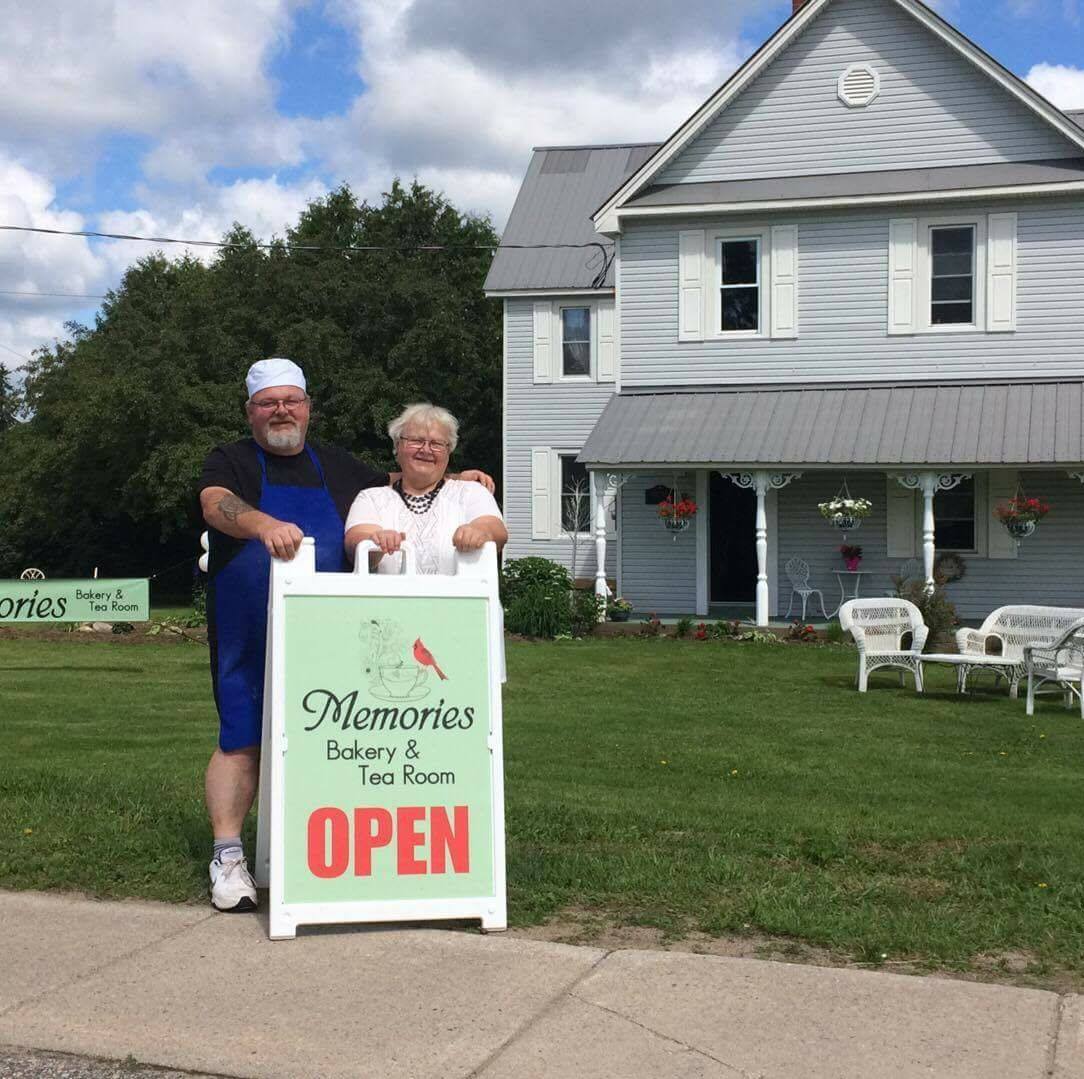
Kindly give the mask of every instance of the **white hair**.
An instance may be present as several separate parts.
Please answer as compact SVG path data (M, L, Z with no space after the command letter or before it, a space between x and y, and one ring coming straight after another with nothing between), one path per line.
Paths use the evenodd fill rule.
M428 427L435 424L444 427L448 433L448 439L450 446L449 452L455 451L458 440L459 424L455 416L442 407L423 402L408 405L401 414L389 423L387 430L393 442L397 442L403 431L409 424L417 423Z

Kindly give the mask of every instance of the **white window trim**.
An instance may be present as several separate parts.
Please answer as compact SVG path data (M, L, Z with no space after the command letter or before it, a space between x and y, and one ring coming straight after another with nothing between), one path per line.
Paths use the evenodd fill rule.
M552 488L551 504L553 508L553 517L551 535L554 539L571 541L573 533L562 527L563 511L562 500L564 496L561 461L565 457L578 457L581 448L568 448L562 447L551 449L551 467L550 472ZM581 540L585 537L590 537L594 534L590 522L592 521L594 509L590 499L590 490L588 490L589 526L587 530L574 533ZM573 381L585 381L581 378Z
M554 365L555 381L562 383L592 383L597 381L598 347L598 301L588 300L571 300L555 304L553 340L554 344ZM589 333L589 372L583 375L568 375L564 374L563 355L563 326L562 313L564 309L585 308L589 311L590 328Z
M986 282L987 234L987 214L981 213L922 217L918 219L917 241L918 251L915 333L922 334L986 333L985 287ZM932 261L930 236L933 228L952 227L974 227L975 243L973 309L973 322L966 324L935 325L931 323Z
M726 341L733 340L769 340L771 336L770 284L771 280L770 233L766 226L712 230L708 235L707 253L711 264L708 278L711 282L710 293L706 303L708 323L704 335L704 340ZM720 252L722 241L751 240L758 241L759 259L757 288L759 293L758 330L725 331L721 329L721 307L722 273Z

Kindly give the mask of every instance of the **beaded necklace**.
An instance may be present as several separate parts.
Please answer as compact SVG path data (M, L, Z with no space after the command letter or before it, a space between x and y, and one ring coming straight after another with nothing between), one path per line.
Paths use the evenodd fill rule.
M445 482L443 477L432 490L422 495L413 495L404 491L401 478L393 484L393 489L399 494L410 513L421 516L428 513Z

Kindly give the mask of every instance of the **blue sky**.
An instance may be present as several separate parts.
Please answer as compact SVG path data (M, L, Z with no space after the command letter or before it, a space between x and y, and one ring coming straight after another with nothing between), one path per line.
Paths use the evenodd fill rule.
M665 6L653 0L548 0L547 4L519 5L502 0L180 0L86 0L56 6L1 0L6 38L0 68L0 223L216 239L236 220L265 237L281 233L308 201L343 181L374 201L396 175L418 179L445 192L459 208L489 214L502 227L534 144L662 139L713 91L787 16L791 2L696 0ZM65 320L92 320L97 296L117 283L126 265L148 251L147 245L2 233L0 237L0 363L17 368L33 349L64 334ZM1084 0L938 0L936 9L999 60L1063 107L1084 108Z

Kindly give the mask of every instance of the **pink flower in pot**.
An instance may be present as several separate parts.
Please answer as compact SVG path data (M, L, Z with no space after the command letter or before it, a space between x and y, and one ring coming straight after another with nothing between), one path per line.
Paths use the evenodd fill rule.
M840 547L840 552L843 557L846 567L849 572L856 572L860 564L862 556L862 550L861 546L846 544Z

